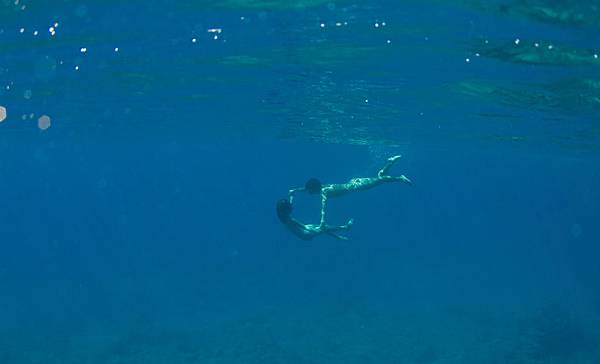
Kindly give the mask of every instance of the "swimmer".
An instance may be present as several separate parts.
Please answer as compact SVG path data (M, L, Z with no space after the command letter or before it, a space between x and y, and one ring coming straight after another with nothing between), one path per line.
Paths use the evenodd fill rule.
M311 194L321 194L321 213L320 226L326 226L326 214L328 199L331 197L337 197L353 191L367 190L386 182L400 182L412 184L411 180L404 175L396 176L389 176L388 171L401 156L398 155L388 158L387 162L378 172L377 177L354 178L346 183L340 184L330 184L322 185L318 179L312 178L307 181L304 187L293 189L289 191L288 198L291 205L297 192L307 192Z
M283 199L277 202L276 208L278 217L280 220L288 230L303 240L310 240L321 234L327 234L341 240L347 240L349 239L336 233L339 231L345 231L350 229L353 223L352 219L348 221L345 225L337 226L331 226L323 224L318 225L314 224L304 224L293 218L291 215L293 207L289 200Z

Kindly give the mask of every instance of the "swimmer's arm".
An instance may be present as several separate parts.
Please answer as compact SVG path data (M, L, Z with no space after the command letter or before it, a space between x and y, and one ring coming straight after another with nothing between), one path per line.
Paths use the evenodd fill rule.
M307 190L303 187L299 187L301 188L297 188L289 190L288 197L288 201L289 199L290 204L293 204L293 202L296 192L303 192Z
M326 225L326 211L327 207L328 199L327 193L322 191L321 196L321 208L320 225L323 229Z

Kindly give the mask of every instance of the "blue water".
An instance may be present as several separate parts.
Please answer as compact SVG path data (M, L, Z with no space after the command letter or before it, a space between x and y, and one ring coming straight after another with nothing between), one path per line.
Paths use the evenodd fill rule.
M103 1L0 1L0 105L7 111L0 130L0 364L59 363L600 363L600 127L600 35L597 1L345 1ZM356 219L346 242L322 235L306 243L286 231L275 215L275 202L312 176L330 184L374 175L388 156L404 155L390 172L409 176L415 185L388 184L330 201L331 223ZM318 222L319 198L299 194L294 213L302 222ZM539 57L509 55L552 46ZM577 16L551 17L551 10Z

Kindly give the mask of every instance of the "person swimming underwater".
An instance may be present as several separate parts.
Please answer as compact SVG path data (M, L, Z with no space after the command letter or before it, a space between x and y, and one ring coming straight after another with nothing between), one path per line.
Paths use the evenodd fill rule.
M287 199L282 199L277 202L276 208L277 214L279 219L289 231L303 240L310 240L319 235L323 234L327 234L341 240L348 240L347 237L338 234L335 232L349 230L353 223L352 219L348 221L345 225L337 226L331 226L324 224L304 224L295 219L291 216L293 208L291 202Z
M307 181L304 187L289 190L288 197L290 204L293 204L294 197L297 192L307 192L310 194L321 194L321 216L319 226L326 226L326 213L328 201L330 197L337 197L350 192L370 189L383 183L390 182L403 182L408 184L412 184L411 180L404 175L396 176L389 176L388 171L401 156L397 155L387 159L387 163L380 169L375 177L354 178L343 184L328 184L322 185L318 179L312 178Z

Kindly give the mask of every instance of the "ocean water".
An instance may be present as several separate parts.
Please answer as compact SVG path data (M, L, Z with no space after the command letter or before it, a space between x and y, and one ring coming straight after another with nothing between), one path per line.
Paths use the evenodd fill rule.
M489 363L600 363L600 1L508 0L395 0L196 0L166 1L0 0L0 364L333 363ZM389 184L329 201L329 219L334 225L355 218L346 242L323 236L304 242L287 231L275 215L275 202L313 176L331 184L374 175L389 156L404 156L389 172L409 176L414 185ZM299 194L293 215L305 223L319 221L319 198Z

